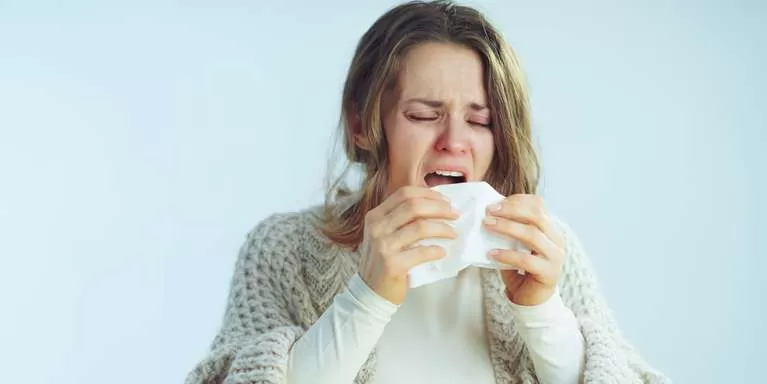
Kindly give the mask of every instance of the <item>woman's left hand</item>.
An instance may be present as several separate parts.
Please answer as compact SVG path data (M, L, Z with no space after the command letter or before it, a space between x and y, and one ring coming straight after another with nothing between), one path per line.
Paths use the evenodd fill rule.
M507 297L515 304L529 306L542 304L552 296L556 289L556 285L560 276L565 257L563 239L554 227L545 210L543 200L537 195L516 194L508 197L498 204L488 208L484 224L490 230L501 235L518 241L530 249L531 253L520 252L508 249L499 249L491 251L489 256L497 261L523 270L525 274L519 274L516 269L501 270L501 276L505 284Z

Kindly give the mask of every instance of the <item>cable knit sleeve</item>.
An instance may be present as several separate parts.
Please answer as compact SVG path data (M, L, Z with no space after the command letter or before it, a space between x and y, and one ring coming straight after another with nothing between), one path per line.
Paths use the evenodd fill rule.
M589 259L576 235L565 223L555 220L566 240L567 259L560 282L560 292L563 300L571 309L579 322L586 346L586 360L584 376L584 383L671 383L669 379L648 364L634 347L622 334L605 300L598 287L596 275Z
M291 246L286 238L292 223L283 216L273 215L258 224L248 235L238 254L222 325L217 334L206 357L195 366L186 379L186 384L230 384L253 383L274 384L283 383L291 345L303 334L304 329L298 325L297 316L288 304L289 293L299 282L296 277L298 268L297 262L290 252Z

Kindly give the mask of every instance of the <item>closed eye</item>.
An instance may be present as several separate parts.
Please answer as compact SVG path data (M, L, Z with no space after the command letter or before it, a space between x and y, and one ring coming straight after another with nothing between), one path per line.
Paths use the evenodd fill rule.
M487 128L488 128L492 125L488 122L480 121L469 121L470 124Z
M412 114L407 116L410 120L417 121L434 121L438 119L438 116L434 115L416 115Z

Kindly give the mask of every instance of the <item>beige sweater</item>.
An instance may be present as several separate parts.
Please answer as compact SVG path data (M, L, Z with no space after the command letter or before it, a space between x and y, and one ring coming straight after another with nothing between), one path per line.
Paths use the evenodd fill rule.
M360 254L333 243L316 228L321 219L321 207L312 207L299 212L275 214L262 221L249 234L239 253L223 322L209 353L188 375L186 383L248 383L283 384L291 346L320 316L332 303L334 296L343 290L359 264ZM633 347L621 334L600 291L588 258L571 230L558 219L557 224L566 240L567 258L559 284L561 298L578 319L586 344L584 383L670 383L669 379L649 366ZM490 357L497 383L537 383L533 365L525 345L517 331L508 301L503 293L503 284L496 270L482 269L482 282L488 334ZM355 384L370 383L376 368L376 354L374 350L358 374Z

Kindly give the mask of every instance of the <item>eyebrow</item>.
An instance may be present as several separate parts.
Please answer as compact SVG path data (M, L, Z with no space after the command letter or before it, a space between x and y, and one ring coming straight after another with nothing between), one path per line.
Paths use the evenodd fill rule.
M440 101L421 98L411 98L406 101L407 104L414 103L419 103L435 108L441 107L445 104ZM472 110L479 111L487 110L490 108L486 105L481 104L473 102L469 105Z

